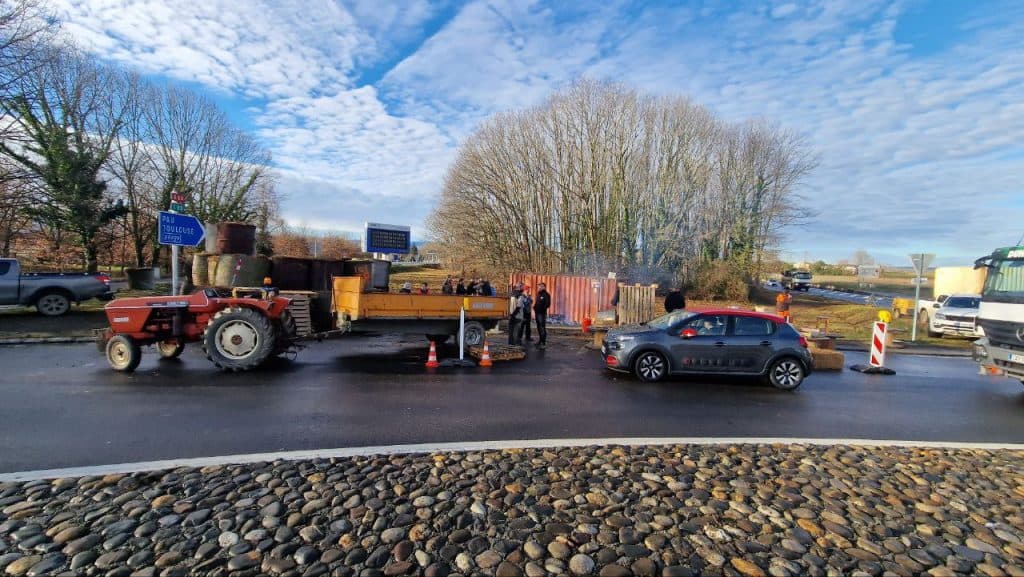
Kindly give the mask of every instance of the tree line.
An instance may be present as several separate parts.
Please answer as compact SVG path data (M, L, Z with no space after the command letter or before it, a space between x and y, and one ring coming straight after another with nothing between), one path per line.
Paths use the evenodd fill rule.
M233 124L214 100L177 84L148 81L132 70L104 63L78 49L59 34L58 25L38 0L0 0L0 255L8 256L16 239L28 233L41 234L57 247L72 246L81 251L84 269L95 273L104 241L119 235L130 245L131 260L138 266L154 265L167 258L156 239L156 214L169 206L173 191L187 194L186 210L204 222L241 221L259 225L263 238L276 219L279 206L269 152L252 136Z
M427 223L436 240L452 254L472 254L478 266L501 270L603 275L612 270L638 282L692 283L702 279L714 279L709 296L732 296L764 270L784 228L808 216L795 189L816 163L800 136L766 121L727 123L705 108L683 97L647 95L617 84L583 80L534 108L499 114L484 122L463 144L448 172L438 205Z

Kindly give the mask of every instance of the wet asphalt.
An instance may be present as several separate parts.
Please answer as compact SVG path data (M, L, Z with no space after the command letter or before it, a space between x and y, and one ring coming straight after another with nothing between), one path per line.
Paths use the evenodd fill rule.
M526 361L496 363L492 369L424 369L427 350L420 338L354 335L309 346L294 361L276 360L258 372L221 374L193 346L177 361L161 361L153 351L146 354L138 371L130 375L113 372L93 345L29 345L0 347L0 472L263 452L417 443L558 438L711 436L890 439L934 441L1024 442L1024 386L1007 378L978 376L970 359L891 355L887 364L898 372L893 376L865 375L851 371L814 373L796 392L778 391L749 378L679 378L656 384L643 384L625 375L604 371L599 353L584 348L581 340L559 336L547 351L533 351ZM863 353L847 353L847 365L867 361ZM443 347L441 357L455 355L453 347Z

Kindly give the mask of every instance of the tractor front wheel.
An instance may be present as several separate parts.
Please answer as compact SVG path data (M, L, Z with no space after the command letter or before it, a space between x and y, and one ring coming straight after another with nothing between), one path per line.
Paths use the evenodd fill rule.
M185 344L183 342L173 341L165 341L157 343L157 348L162 359L173 359L179 357L185 348Z
M223 370L232 371L245 371L260 366L274 351L277 338L276 331L266 315L254 309L236 307L222 310L215 315L205 329L203 340L207 357L217 366Z
M137 368L141 360L142 353L139 344L129 337L124 335L116 335L107 342L106 349L106 356L111 367L115 370L122 372L132 372Z

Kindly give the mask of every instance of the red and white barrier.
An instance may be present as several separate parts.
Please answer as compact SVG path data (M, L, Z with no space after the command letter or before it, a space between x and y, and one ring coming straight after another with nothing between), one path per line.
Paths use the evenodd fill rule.
M887 323L879 321L875 321L874 324L870 354L870 358L869 362L872 367L883 367L885 359L886 343Z

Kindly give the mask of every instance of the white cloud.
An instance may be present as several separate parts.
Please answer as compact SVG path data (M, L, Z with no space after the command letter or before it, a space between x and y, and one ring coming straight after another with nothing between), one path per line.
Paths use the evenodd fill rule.
M920 249L966 257L1017 240L1024 212L1019 176L1024 170L1024 102L1024 13L1012 3L992 3L943 36L943 46L922 51L896 41L908 5L895 0L814 0L766 5L753 1L720 13L721 4L629 3L572 4L527 0L472 0L457 9L424 0L396 4L351 0L344 3L189 1L60 0L69 32L106 57L169 76L193 80L229 94L258 99L249 114L283 170L282 188L291 193L284 212L320 224L405 219L414 225L423 219L458 143L480 120L497 111L530 106L582 75L615 80L658 93L685 93L732 121L761 116L804 132L822 161L803 191L818 220L788 237L787 249L829 257L845 256L855 248L894 255ZM364 74L374 85L359 84Z

